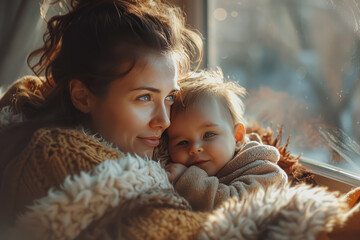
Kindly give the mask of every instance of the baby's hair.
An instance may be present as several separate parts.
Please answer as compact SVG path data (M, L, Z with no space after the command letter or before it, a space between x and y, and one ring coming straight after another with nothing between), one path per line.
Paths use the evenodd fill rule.
M233 125L246 123L243 117L244 111L244 104L242 99L246 94L245 88L232 81L225 79L221 69L219 68L216 70L205 70L194 73L188 78L179 81L179 85L181 89L178 94L177 98L172 106L172 117L193 107L193 106L201 101L209 99L217 99L228 112L234 124Z

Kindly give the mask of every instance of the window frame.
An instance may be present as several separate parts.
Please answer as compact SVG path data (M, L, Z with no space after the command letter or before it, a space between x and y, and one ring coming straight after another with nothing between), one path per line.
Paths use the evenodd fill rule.
M304 168L315 175L315 180L319 185L323 185L328 187L333 190L337 190L343 192L347 192L353 188L360 186L360 176L337 167L311 159L302 157L298 160ZM211 61L208 56L208 52L210 47L207 39L209 26L208 25L208 13L209 5L208 0L201 0L197 1L187 0L178 0L177 2L182 8L185 12L187 16L187 23L197 29L203 34L204 38L204 58L203 63L201 67L215 67L210 65Z

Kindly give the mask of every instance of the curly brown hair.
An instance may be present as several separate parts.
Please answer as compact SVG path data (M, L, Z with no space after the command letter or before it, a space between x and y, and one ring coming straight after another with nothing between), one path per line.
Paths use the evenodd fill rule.
M177 64L179 78L185 77L194 68L198 67L202 57L202 40L200 34L185 25L185 18L181 9L161 0L55 0L50 5L60 4L63 9L67 9L67 13L54 16L47 22L47 29L44 35L44 45L30 54L28 58L28 65L38 77L45 75L45 83L48 94L43 104L32 104L31 98L20 106L16 106L16 110L20 108L27 119L55 119L77 124L81 122L85 116L72 105L69 92L69 82L73 79L79 79L90 91L99 96L106 94L107 88L110 82L129 73L138 59L142 57L145 51L150 51L162 54L172 54ZM131 60L131 66L120 72L118 67ZM42 6L42 14L45 19L44 9L47 5L45 0Z

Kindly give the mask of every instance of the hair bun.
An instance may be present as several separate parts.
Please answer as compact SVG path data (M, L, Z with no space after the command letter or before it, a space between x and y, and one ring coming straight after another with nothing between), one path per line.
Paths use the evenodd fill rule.
M124 6L124 7L132 5L137 6L141 5L142 6L153 7L162 1L158 0L54 0L49 3L48 4L48 0L43 0L42 6L50 6L54 5L59 4L61 8L69 10L70 8L74 9L79 8L86 6L93 5L111 4L115 4L119 7Z

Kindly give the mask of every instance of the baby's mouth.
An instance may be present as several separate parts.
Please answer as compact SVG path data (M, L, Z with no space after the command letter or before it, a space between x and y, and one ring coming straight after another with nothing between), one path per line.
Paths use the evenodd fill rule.
M196 160L198 161L194 161L190 166L195 166L200 167L204 165L205 164L211 160Z

